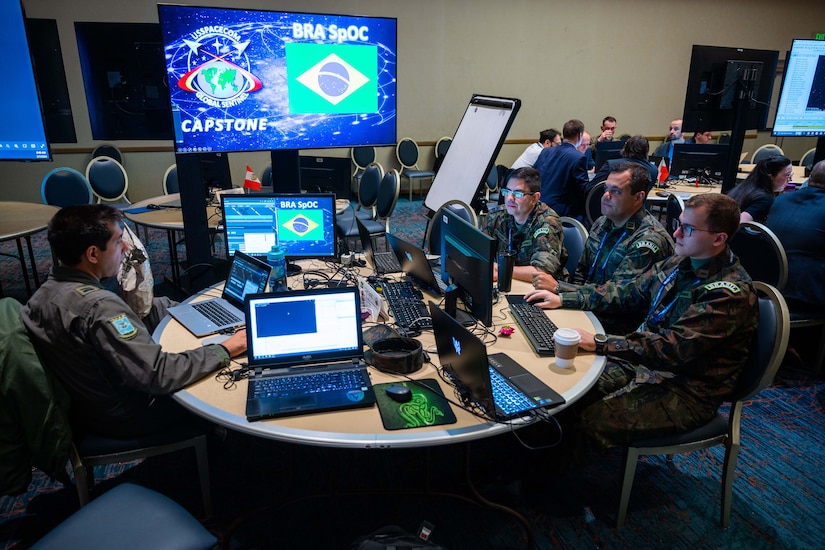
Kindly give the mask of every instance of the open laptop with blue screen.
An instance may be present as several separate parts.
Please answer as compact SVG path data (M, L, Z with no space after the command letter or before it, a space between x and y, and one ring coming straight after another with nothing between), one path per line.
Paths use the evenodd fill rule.
M267 263L236 250L233 256L228 275L220 298L214 298L197 302L180 304L167 309L168 313L197 337L202 337L225 330L241 327L244 323L244 295L264 292L271 273L271 267Z
M274 417L367 406L375 403L376 398L363 358L360 297L357 287L335 287L252 295L246 297L245 310L247 325L247 358L250 369L246 411L247 419L251 421Z
M506 420L526 415L529 411L539 408L551 408L565 403L564 398L504 353L488 355L484 343L434 303L429 302L433 328L440 364L452 379L462 396L485 411L493 419Z

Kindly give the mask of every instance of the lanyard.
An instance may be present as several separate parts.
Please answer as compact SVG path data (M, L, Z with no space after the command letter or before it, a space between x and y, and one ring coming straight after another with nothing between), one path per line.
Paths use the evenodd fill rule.
M649 311L647 318L642 325L643 328L652 323L656 323L660 322L679 299L679 293L677 293L671 302L666 305L663 309L654 315L654 312L664 291L673 280L679 272L679 268L677 266L672 273L667 277L658 291ZM697 280L690 286L693 287L701 283L701 279L697 278Z
M603 281L604 273L610 258L617 247L627 234L627 229L624 230L607 254L599 271L599 281ZM609 236L611 232L604 234L597 250L592 264L588 272L587 278L587 282L593 282L593 277L595 269L603 247L605 245L607 237Z

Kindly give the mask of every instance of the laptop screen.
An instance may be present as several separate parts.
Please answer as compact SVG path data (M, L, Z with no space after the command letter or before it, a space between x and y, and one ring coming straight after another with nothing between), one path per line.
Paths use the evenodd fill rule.
M272 268L264 262L240 252L236 251L234 255L230 271L224 288L223 297L242 311L244 305L244 297L248 294L264 293Z
M251 295L246 297L246 309L248 360L249 366L276 367L287 367L324 361L341 361L361 357L363 353L360 307L360 296L357 287L342 287L293 291L280 293Z

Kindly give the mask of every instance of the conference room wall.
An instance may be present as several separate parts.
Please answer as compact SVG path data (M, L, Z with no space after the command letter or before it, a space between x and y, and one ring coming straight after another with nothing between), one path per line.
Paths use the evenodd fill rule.
M580 118L595 135L603 115L617 116L619 132L663 137L669 121L682 113L691 46L699 44L780 50L782 60L794 37L812 38L815 29L810 22L825 21L825 3L820 0L792 0L781 4L766 0L693 0L689 2L664 2L660 0L590 0L571 2L540 0L421 0L417 2L394 0L247 0L241 3L207 0L178 2L184 4L389 16L398 18L398 138L409 136L421 142L435 142L439 137L453 133L473 92L522 98L523 105L497 162L509 165L543 128L560 127L570 117ZM57 19L78 143L55 145L53 163L4 163L0 200L40 201L39 184L46 172L59 165L83 170L96 141L92 139L74 29L75 21L132 22L157 22L157 9L155 0L23 0L27 17ZM135 200L157 195L164 169L174 161L170 143L158 141L119 141L115 143L125 151L125 163L130 179L130 196ZM269 162L267 153L231 154L233 183L241 184L246 163L259 171ZM781 146L796 159L815 142L809 138L782 139ZM398 166L392 147L380 149L378 159L387 168ZM746 150L772 140L766 132L746 142ZM422 166L432 164L432 146L422 148ZM325 156L348 156L348 150L312 151Z

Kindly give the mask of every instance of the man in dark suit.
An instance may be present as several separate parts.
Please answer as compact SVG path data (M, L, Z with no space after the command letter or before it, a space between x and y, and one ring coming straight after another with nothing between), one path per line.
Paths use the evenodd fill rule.
M540 154L534 166L539 172L541 176L541 201L549 206L561 216L568 216L583 220L585 211L585 190L589 181L586 164L586 157L577 148L582 140L584 132L584 124L580 120L572 119L565 123L562 133L563 141L560 146L544 149Z

